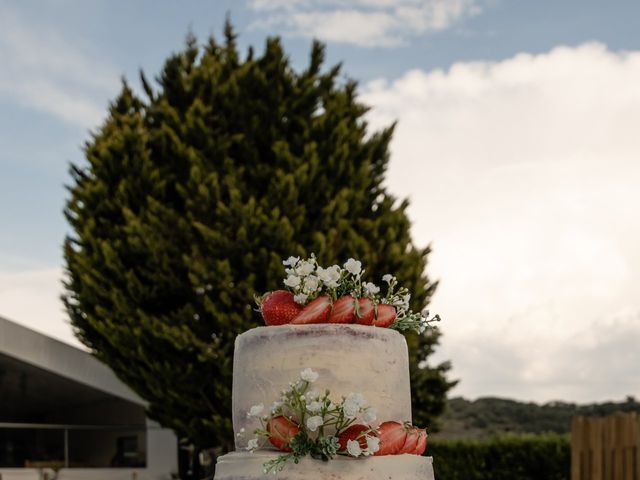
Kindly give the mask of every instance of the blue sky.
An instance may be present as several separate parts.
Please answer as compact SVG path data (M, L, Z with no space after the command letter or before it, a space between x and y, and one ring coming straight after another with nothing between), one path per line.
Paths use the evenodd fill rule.
M453 361L455 374L463 380L456 392L469 396L496 394L540 401L558 398L586 401L640 394L633 362L634 346L625 347L627 339L639 334L640 307L636 289L640 259L634 248L640 233L631 205L640 199L636 192L638 144L632 126L640 118L638 1L401 0L101 1L59 0L3 1L0 12L0 314L65 340L74 343L57 298L62 265L61 244L67 228L62 214L69 162L82 162L82 145L102 118L109 100L117 94L121 75L137 87L139 68L153 78L169 54L181 48L188 30L204 41L209 34L219 37L227 13L237 29L241 50L251 45L261 51L266 35L280 35L295 67L306 65L312 35L327 43L327 65L342 62L344 73L360 82L362 99L373 107L369 122L376 129L396 119L401 123L393 145L388 187L397 195L411 198L415 242L435 244L431 274L443 282L434 304L448 320L440 356ZM608 370L588 359L612 355Z

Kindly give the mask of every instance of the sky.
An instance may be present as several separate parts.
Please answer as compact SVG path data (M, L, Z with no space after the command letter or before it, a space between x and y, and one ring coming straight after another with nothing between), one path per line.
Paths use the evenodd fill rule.
M306 66L312 37L327 44L327 66L342 62L345 74L359 83L360 100L371 107L367 120L372 132L398 120L385 186L395 197L409 198L414 240L418 246L433 245L427 273L441 282L430 308L443 316L441 344L431 362L452 361L451 377L461 381L450 394L472 398L495 396L541 402L561 400L582 403L640 397L640 165L640 33L635 22L640 16L639 1L538 0L194 0L186 3L167 0L112 1L102 0L3 0L0 11L0 315L77 346L61 304L62 242L69 230L63 216L69 163L82 163L82 146L102 120L124 77L137 89L140 68L152 79L168 55L182 48L188 31L204 42L209 35L220 36L226 15L238 30L240 47L262 49L267 36L280 36L296 70Z

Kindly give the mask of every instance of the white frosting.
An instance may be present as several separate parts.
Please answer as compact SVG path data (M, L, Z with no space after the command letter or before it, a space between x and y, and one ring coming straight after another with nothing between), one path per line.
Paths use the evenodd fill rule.
M218 458L215 476L216 480L252 480L274 478L280 480L317 480L321 479L344 480L434 480L434 476L431 457L412 455L393 455L376 457L360 458L337 457L327 462L306 457L296 464L291 461L287 463L283 470L276 475L263 473L263 463L276 457L279 453L269 452L242 453L234 452Z
M250 434L259 424L255 418L247 418L247 413L253 405L263 404L267 413L272 403L280 398L282 390L288 387L289 382L298 380L301 370L309 367L320 375L312 387L319 391L330 390L332 398L337 401L351 393L361 393L371 407L375 408L379 421L411 421L411 405L407 346L404 337L394 330L351 324L312 324L261 327L250 330L238 336L235 344L233 390L233 423L236 434L244 428L248 435L244 437L236 437L236 448L240 450L245 447Z

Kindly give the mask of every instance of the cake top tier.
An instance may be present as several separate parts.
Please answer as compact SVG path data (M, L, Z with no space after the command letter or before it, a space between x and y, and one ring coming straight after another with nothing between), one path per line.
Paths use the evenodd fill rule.
M233 419L235 433L254 431L256 419L246 416L253 406L262 405L267 413L291 381L298 379L301 371L308 368L318 373L318 379L313 386L318 391L329 389L335 401L354 393L361 394L380 419L403 422L411 420L411 408L407 346L403 335L393 330L353 324L314 324L310 325L287 325L255 328L237 336L235 349L233 388ZM246 440L238 439L237 448L246 447Z

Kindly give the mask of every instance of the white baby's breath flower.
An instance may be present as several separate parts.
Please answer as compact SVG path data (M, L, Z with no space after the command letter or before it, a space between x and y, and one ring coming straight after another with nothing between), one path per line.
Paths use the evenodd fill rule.
M424 324L420 324L418 327L418 333L421 334L425 332L426 330L426 325Z
M299 276L295 275L290 275L284 280L284 284L289 287L294 288L299 286L301 282L301 278Z
M370 282L365 282L363 285L366 294L371 295L372 295L376 294L380 292L380 287L379 287L374 284Z
M302 261L296 268L296 272L301 276L306 276L310 274L315 270L315 266L313 262L309 261Z
M350 419L356 418L360 411L360 406L352 402L346 401L343 405L343 409L345 417L349 419Z
M361 262L356 260L350 257L344 265L344 268L350 273L354 275L358 275L361 271L362 270L362 266Z
M305 292L309 293L313 293L314 292L318 289L320 285L320 281L318 277L314 275L310 275L305 278L304 283L304 288Z
M307 405L306 407L309 412L314 413L321 411L322 407L322 403L317 401L313 401L308 404Z
M319 376L319 374L311 369L312 368L305 368L305 369L301 371L300 376L301 379L307 382L312 383L316 381Z
M262 413L264 409L264 405L262 403L257 405L252 406L247 414L248 419L249 418L254 417L259 417L261 413Z
M306 394L306 398L312 400L317 400L320 395L318 391L314 389L310 389Z
M324 424L324 421L322 416L316 415L317 416L312 416L307 419L306 423L307 427L311 432L315 432L318 428Z
M407 294L402 297L403 307L404 305L406 309L407 307L408 309L411 296L410 294Z
M253 451L257 449L258 447L258 439L254 438L249 440L246 449L249 451Z
M290 257L282 262L284 266L295 266L300 259L300 257L296 257L290 256Z
M347 451L351 456L356 457L360 456L362 454L362 450L360 446L359 441L355 440L348 440L347 443Z
M354 418L361 412L361 408L365 406L365 401L363 396L359 393L350 393L344 401L343 405L343 409L344 413L347 418Z
M299 304L304 305L308 298L308 295L304 293L300 293L295 295L294 296L294 301Z
M284 402L280 400L278 400L274 402L271 407L271 412L274 413L280 408L283 406Z
M319 279L326 285L331 288L337 288L339 285L339 281L341 274L341 270L338 265L334 265L327 268L318 267L316 273Z
M363 415L363 419L365 423L370 424L376 421L377 417L377 413L376 413L375 409L370 408L365 411Z
M392 281L393 277L391 274L385 274L384 276L383 274L382 280L387 283L390 283Z
M380 446L380 440L377 436L366 435L365 437L367 445L367 450L369 454L373 454L377 452L379 450Z

